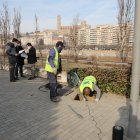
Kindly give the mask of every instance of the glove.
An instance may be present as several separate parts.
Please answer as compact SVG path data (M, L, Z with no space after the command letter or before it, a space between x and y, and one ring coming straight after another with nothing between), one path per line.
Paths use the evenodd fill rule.
M99 99L97 98L93 101L98 102L99 102Z
M85 97L83 100L84 101L86 101Z
M57 71L56 67L53 67L53 72L56 76Z

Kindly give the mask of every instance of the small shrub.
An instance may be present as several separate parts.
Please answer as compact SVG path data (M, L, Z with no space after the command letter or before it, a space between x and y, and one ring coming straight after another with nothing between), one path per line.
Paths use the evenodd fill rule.
M98 85L102 92L109 92L118 94L122 94L128 96L130 95L130 84L131 86L130 82L131 70L121 69L106 69L94 68L88 67L90 68L81 68L77 69L77 73L81 81L82 80L87 76L90 76L91 75L95 77L97 79Z

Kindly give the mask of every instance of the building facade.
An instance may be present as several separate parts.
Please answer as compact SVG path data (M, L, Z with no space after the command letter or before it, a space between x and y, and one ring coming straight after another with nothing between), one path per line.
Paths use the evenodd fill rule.
M45 32L44 33L44 45L52 45L53 43L54 33L52 32L47 32L49 33Z
M106 25L96 26L93 28L86 28L88 27L80 29L79 30L79 46L80 44L83 45L117 45L119 42L120 32L120 28L118 24L117 25L109 26L111 25ZM127 33L129 37L128 36L128 40L127 44L131 47L133 46L134 30L134 26L133 24L129 24L127 28L126 34ZM124 30L123 33L124 34L125 34Z
M111 26L109 25L104 25L96 26L93 28L92 29L90 25L87 25L85 20L82 20L79 26L78 24L77 27L76 35L78 39L78 45L117 45L119 41L120 32L120 28L118 24L116 25ZM61 17L59 14L57 17L57 29L51 29L53 30L45 29L44 28L43 32L32 33L28 34L21 34L21 40L24 45L29 42L31 42L33 45L36 44L36 37L34 36L38 35L39 39L42 39L45 46L46 45L54 45L57 39L58 40L62 41L66 44L64 45L72 45L70 40L71 38L71 33L73 30L74 29L73 26L61 26ZM133 46L134 30L134 26L133 24L129 24L127 30L127 31L129 35L129 43L128 41L129 46Z
M31 33L26 34L22 34L21 37L22 44L26 45L29 41L30 42L34 45L36 44L36 39L35 37L36 35L40 37L38 38L42 38L43 40L44 45L54 45L57 40L63 41L66 44L64 45L69 45L70 43L69 38L70 40L70 33L73 27L74 26L61 26L61 17L59 14L57 17L57 29L51 29L53 30L45 29L44 28L43 32ZM78 35L79 33L79 29L84 28L91 28L91 26L90 25L86 25L86 21L84 19L79 26L78 24ZM88 44L88 43L89 42L85 43Z

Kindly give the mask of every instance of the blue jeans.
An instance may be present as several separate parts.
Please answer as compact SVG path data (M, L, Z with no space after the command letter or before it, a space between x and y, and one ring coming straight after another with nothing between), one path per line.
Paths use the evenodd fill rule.
M15 76L19 77L18 76L18 67L20 67L20 75L23 76L23 65L20 65L16 64L15 71Z
M47 71L47 75L50 83L50 99L52 99L56 97L57 91L57 77L58 76L54 75L55 74Z

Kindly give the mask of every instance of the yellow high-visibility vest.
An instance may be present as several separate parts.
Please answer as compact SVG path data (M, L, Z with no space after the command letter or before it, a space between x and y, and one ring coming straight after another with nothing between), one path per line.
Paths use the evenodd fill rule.
M92 92L94 91L92 83L96 85L97 83L97 81L95 77L93 76L87 76L87 78L86 76L80 86L80 91L83 95L83 92L86 87L90 88Z
M57 70L58 68L58 63L59 55L58 51L56 47L51 48L55 50L55 57L53 58L53 62ZM50 64L48 60L49 56L49 53L47 56L45 68L46 71L53 73L53 69ZM51 50L51 49L50 48L50 50Z

